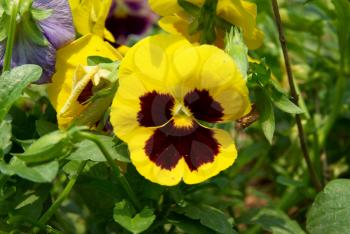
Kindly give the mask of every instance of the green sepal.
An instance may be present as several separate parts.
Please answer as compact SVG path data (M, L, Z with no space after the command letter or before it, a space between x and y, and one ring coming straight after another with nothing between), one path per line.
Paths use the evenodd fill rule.
M189 2L185 0L177 0L178 5L180 5L185 11L191 15L193 15L194 16L199 14L200 8L194 4Z
M40 21L44 20L48 18L52 15L53 10L51 9L43 9L31 8L31 10L30 11L33 18L34 19L38 21Z
M105 64L112 63L114 62L111 59L99 56L90 56L87 58L87 62L88 66L96 66L102 63L107 63Z
M0 19L0 42L1 42L7 38L8 28L8 26L10 19L5 13Z
M26 36L27 37L31 39L34 43L40 46L46 46L48 45L48 41L44 35L35 21L30 17L25 17L22 22L23 29Z
M245 80L247 79L247 74L249 65L248 60L248 49L246 45L244 44L243 40L243 36L241 32L236 28L232 27L229 33L226 34L225 41L225 52L231 56L238 66L239 69Z

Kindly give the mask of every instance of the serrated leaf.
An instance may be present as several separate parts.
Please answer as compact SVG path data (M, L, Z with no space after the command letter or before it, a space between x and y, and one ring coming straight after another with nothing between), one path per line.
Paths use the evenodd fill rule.
M188 205L188 206L181 208L176 209L176 213L177 212L184 215L189 218L196 220L199 220L202 225L211 229L215 231L216 232L224 234L230 234L234 233L232 225L228 220L224 213L222 211L210 206L206 205L197 205L199 206Z
M260 118L259 120L261 124L263 132L267 139L270 143L271 144L272 142L275 129L275 120L273 107L270 99L264 90L260 88L259 88L255 90L255 95L257 107L260 114Z
M135 234L137 234L142 232L146 230L151 226L155 219L156 218L152 209L145 207L140 213L136 213L135 209L133 207L127 200L123 200L123 201L116 203L113 212L113 216L114 220L127 230Z
M332 181L328 183L322 192L317 195L313 204L307 215L307 222L306 226L309 233L314 234L330 233L334 234L338 234L349 233L350 227L350 199L349 201L350 193L350 179L338 179Z
M77 149L68 157L68 159L73 160L81 161L90 160L98 162L102 162L106 161L106 159L103 154L100 150L95 143L89 140L84 140L76 144ZM115 159L124 162L130 162L130 159L128 157L128 150L126 145L124 144L120 144L116 146L114 142L112 137L110 137L102 135L96 135L103 143L110 152L114 160Z
M287 96L273 89L271 96L274 104L276 107L285 112L292 114L300 114L304 112L301 108L296 105L291 101L289 100Z
M34 182L41 183L46 183L51 182L55 178L59 168L59 166L58 162L54 161L49 163L37 166L31 167L26 166L25 162L24 162L16 157L13 157L10 162L11 163L7 164L3 161L0 162L0 171L4 174L9 175L11 176L16 174L17 175L23 178Z
M42 70L39 66L35 65L22 65L24 66L17 67L8 72L3 73L0 78L0 122L2 121L15 101L19 98L24 89L31 83L37 80L41 77Z

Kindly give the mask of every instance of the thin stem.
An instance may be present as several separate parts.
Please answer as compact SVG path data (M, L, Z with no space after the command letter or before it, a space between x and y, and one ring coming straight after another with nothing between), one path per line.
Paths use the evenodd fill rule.
M122 186L135 206L138 210L141 210L141 205L135 193L128 182L126 178L121 174L119 169L116 165L113 159L108 150L102 142L93 134L86 132L79 132L79 136L86 139L93 141L99 148L105 157L119 181Z
M296 90L292 71L288 52L286 39L285 37L278 6L277 0L272 0L273 10L279 34L279 38L283 52L284 59L290 88L292 97L292 101L298 106L298 95ZM300 115L297 114L295 117L297 125L300 144L303 155L306 162L311 179L317 191L321 191L322 187L319 179L316 174L315 170L312 164L305 139L305 135Z
M39 225L45 225L50 219L54 214L59 207L69 194L76 182L79 175L80 175L84 168L87 162L88 161L85 161L81 163L76 174L72 175L69 181L63 191L56 200L51 206L38 221Z
M8 30L7 32L8 34L6 42L6 48L4 57L3 68L3 72L10 70L11 66L12 53L15 37L17 23L16 21L18 10L20 5L20 1L13 1L12 6L11 13L10 22L8 26Z

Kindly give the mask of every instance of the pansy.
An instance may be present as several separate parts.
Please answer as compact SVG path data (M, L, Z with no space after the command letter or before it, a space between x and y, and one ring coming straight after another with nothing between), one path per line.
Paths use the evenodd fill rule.
M84 1L76 0L69 0L73 15L73 20L77 31L80 35L93 34L97 35L110 41L114 43L114 38L112 34L105 28L105 22L109 13L112 4L112 0L82 0Z
M145 33L150 27L156 19L156 15L150 10L146 0L85 0L80 2L76 0L70 0L75 25L79 34L84 35L88 33L92 33L104 38L111 42L116 42L119 44L124 44L130 35L139 35Z
M158 35L143 39L130 49L121 63L119 73L119 88L113 102L111 112L111 121L116 135L128 144L131 160L140 174L153 182L169 186L178 184L182 180L188 184L200 183L232 165L236 158L237 154L234 143L230 135L223 130L205 127L211 124L235 120L247 113L250 109L247 87L241 73L232 58L219 48L210 45L194 46L183 37L172 35Z
M124 44L130 35L141 35L145 33L152 25L156 21L156 16L150 9L149 5L147 4L147 0L113 0L109 15L106 22L106 27L113 35L116 40L119 44Z
M59 128L67 128L74 122L80 125L92 126L98 122L110 105L114 95L100 95L100 97L94 96L102 89L109 89L115 77L110 77L114 73L104 64L89 66L87 61L90 56L97 56L109 59L113 61L120 60L122 57L116 49L96 35L88 34L75 41L61 49L57 53L56 71L48 88L48 92L50 100L57 112L57 117Z
M263 40L263 34L256 26L257 9L255 4L244 0L218 0L214 1L198 0L149 0L150 5L153 10L160 15L163 16L159 23L160 27L169 33L182 35L192 42L200 42L203 38L205 33L199 24L207 22L199 22L201 21L215 18L208 15L206 11L202 11L201 7L207 2L214 5L216 8L216 15L221 21L214 20L208 24L214 24L213 35L209 36L215 39L214 44L222 48L224 47L224 41L223 39L227 28L225 29L227 23L231 24L238 27L242 30L245 42L250 50L258 49L261 45ZM211 25L201 25L205 28L207 28ZM182 6L180 6L179 2L182 2ZM188 6L183 8L184 5ZM202 17L201 14L205 14Z
M54 72L55 64L56 50L75 39L75 31L73 25L71 13L67 0L35 0L33 1L27 1L27 9L23 9L24 5L22 6L20 14L20 19L17 23L16 29L16 36L12 56L12 67L13 67L25 64L35 64L40 65L43 69L43 77L37 82L42 83L50 82L51 77ZM0 67L2 66L4 57L6 42L6 36L0 43ZM2 17L9 17L4 14Z

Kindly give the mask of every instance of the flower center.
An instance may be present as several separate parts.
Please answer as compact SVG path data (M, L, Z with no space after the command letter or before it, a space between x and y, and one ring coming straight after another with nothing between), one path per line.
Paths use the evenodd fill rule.
M174 106L172 113L173 118L174 122L174 126L177 127L183 128L192 127L193 125L193 117L191 111L182 103L176 103Z

